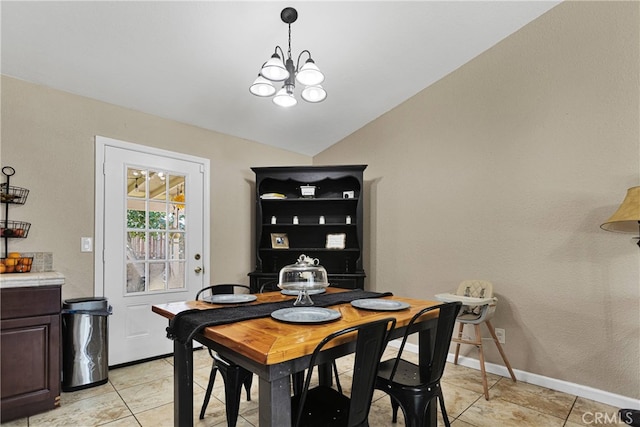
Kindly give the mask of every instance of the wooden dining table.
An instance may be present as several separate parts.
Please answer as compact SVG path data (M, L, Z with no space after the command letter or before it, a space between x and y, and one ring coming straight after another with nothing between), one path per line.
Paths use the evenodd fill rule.
M259 427L286 427L291 425L291 376L308 368L310 356L318 343L330 333L355 325L393 316L397 322L391 338L401 337L411 318L423 308L440 304L436 301L390 296L383 298L407 303L409 307L398 311L380 311L357 308L348 302L327 307L340 312L341 318L330 322L317 324L301 324L278 321L270 316L207 327L193 335L193 339L257 375L259 379ZM174 339L174 425L180 427L193 426L193 341L181 342ZM419 361L427 364L433 349L432 332L436 323L437 311L426 313L416 324L419 347ZM170 320L183 311L196 309L203 310L226 307L201 301L187 301L153 305L152 311ZM352 353L355 349L353 336L322 353L320 362L327 364L339 357ZM257 299L247 304L262 304L296 299L278 292L256 293ZM429 425L436 426L436 405L432 404L428 412ZM327 293L346 292L337 288L327 288ZM320 379L325 382L331 380L330 374Z

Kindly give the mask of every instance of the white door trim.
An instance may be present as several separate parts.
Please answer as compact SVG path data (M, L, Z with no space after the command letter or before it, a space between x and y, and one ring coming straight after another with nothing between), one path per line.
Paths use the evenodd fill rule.
M105 159L105 151L107 147L113 147L155 155L175 158L181 160L204 164L204 175L203 190L204 194L203 207L203 254L210 254L210 160L208 159L137 144L100 136L95 136L95 212L94 235L94 296L103 297L105 292L104 283L104 193L105 175L103 170ZM203 283L210 283L210 272L207 264L203 272Z

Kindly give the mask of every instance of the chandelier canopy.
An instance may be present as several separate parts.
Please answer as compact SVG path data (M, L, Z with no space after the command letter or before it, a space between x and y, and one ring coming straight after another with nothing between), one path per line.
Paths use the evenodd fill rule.
M295 82L305 86L301 93L301 98L310 103L317 103L323 101L327 95L321 84L324 80L324 76L313 60L308 50L303 50L299 55L295 67L291 53L291 24L297 20L297 10L291 7L287 7L281 11L281 20L289 26L288 49L286 61L285 56L280 46L276 46L274 53L269 60L264 63L257 78L250 87L250 92L256 96L269 97L274 95L273 102L277 105L284 107L290 107L296 105L297 101L294 95ZM309 57L300 68L300 60L305 52ZM273 82L284 82L282 87L278 92Z

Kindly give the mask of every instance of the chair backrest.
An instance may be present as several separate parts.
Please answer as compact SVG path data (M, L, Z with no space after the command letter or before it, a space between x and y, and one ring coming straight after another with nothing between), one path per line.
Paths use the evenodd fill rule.
M493 297L493 286L491 282L483 280L466 280L461 282L456 292L456 295L465 296L476 298L489 298Z
M360 426L367 420L373 395L376 376L380 359L388 341L390 332L395 328L396 318L386 318L347 328L333 333L324 338L316 347L311 357L301 396L295 425L299 426L301 419L314 368L317 364L317 358L321 351L332 341L343 335L351 333L357 333L354 365L351 389L351 394L349 411L348 426Z
M273 291L280 291L280 289L278 286L278 280L276 280L272 281L264 282L261 286L259 290L259 293L261 293Z
M473 306L463 305L458 321L471 324L478 324L491 319L495 313L496 303L497 299L494 298L494 302L490 304L481 306ZM466 280L461 282L455 295L468 296L475 298L493 298L493 286L491 282L484 280Z
M208 286L199 290L196 295L195 300L199 300L202 294L209 293L209 295L228 294L234 294L236 289L243 289L250 290L249 286L244 285L240 284L217 284Z
M430 336L435 339L430 343L432 348L431 355L431 360L426 364L420 363L420 382L423 384L432 384L437 382L441 379L445 367L451 339L456 319L462 305L460 301L456 301L429 307L423 309L413 316L409 324L404 335L389 379L393 381L398 365L401 359L404 348L408 338L412 334L416 332L414 325L417 320L425 314L434 310L439 310L435 331L435 335Z

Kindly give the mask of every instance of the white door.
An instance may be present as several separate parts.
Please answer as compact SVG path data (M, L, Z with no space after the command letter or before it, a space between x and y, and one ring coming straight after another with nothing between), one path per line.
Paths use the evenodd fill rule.
M114 310L109 319L109 365L111 366L171 353L173 349L172 342L166 336L167 320L151 311L152 305L193 299L198 289L208 282L208 272L204 271L204 260L209 251L208 235L209 164L208 160L96 136L96 295L104 295Z

